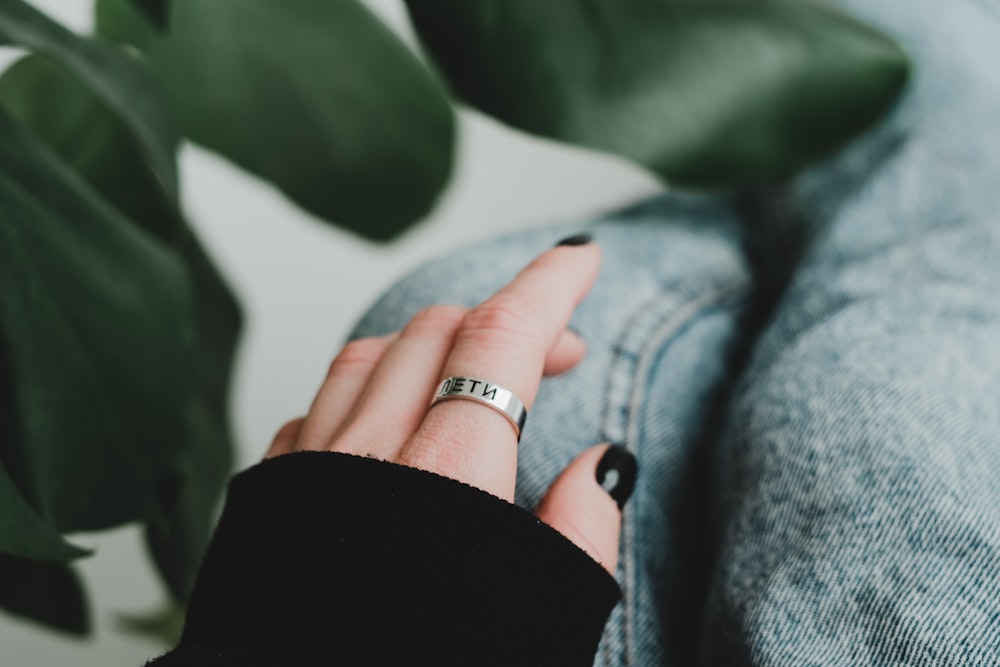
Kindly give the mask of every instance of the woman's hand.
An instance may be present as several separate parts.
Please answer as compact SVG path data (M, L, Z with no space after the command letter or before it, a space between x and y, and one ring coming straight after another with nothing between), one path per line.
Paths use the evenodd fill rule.
M530 412L543 374L558 374L575 366L585 354L585 343L566 328L575 307L582 301L599 272L600 251L587 234L567 239L537 258L509 284L473 310L444 305L430 307L417 314L402 331L387 336L352 341L338 354L306 417L289 422L276 435L267 457L303 450L331 451L373 457L429 471L478 487L510 502L515 495L518 438L515 428L499 411L471 400L447 400L431 406L431 400L442 380L456 375L483 378L513 392ZM617 565L620 507L631 493L635 477L635 459L624 450L604 444L585 450L553 483L537 511L537 516L567 537L613 574Z

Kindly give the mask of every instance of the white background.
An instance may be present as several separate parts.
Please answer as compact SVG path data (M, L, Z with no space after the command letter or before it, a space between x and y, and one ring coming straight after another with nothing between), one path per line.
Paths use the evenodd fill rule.
M509 230L547 222L585 218L647 194L658 187L650 176L619 160L526 137L473 113L461 112L457 163L451 185L434 213L396 243L378 246L348 235L305 214L271 188L204 150L185 146L180 158L185 204L208 247L234 287L245 309L246 323L234 381L232 412L239 444L238 461L242 467L259 458L279 424L304 412L327 366L353 322L382 290L423 261L468 243ZM74 536L75 542L97 549L97 555L78 564L86 580L96 630L93 638L81 641L64 637L0 613L0 664L4 667L36 666L137 665L163 650L159 644L121 630L120 615L143 615L156 611L167 599L144 553L138 528L129 527L108 533ZM77 31L90 31L92 0L34 0L34 4ZM367 4L413 44L405 13L399 0L367 0ZM0 50L0 70L13 58L12 52Z

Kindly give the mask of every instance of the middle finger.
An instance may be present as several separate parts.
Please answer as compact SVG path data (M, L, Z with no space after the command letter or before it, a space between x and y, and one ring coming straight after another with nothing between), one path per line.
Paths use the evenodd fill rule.
M456 333L454 345L446 361L440 378L460 376L481 378L511 391L530 409L537 393L546 357L567 325L577 305L582 301L598 274L601 252L595 243L581 245L561 245L541 255L504 288L466 315ZM400 454L401 462L458 479L507 499L512 499L516 475L517 439L512 425L498 412L470 400L450 400L435 405Z

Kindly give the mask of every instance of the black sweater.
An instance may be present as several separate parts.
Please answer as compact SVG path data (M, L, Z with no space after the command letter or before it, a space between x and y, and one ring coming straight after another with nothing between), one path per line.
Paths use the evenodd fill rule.
M201 569L190 603L182 639L176 649L150 663L151 667L257 665L591 665L604 624L621 593L613 577L574 544L523 509L473 487L434 474L376 460L337 453L303 452L272 458L235 476L230 482L226 505Z

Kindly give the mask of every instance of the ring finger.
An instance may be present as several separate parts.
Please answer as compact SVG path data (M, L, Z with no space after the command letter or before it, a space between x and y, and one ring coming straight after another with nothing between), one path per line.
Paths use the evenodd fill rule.
M413 435L426 415L443 366L468 309L451 306L434 306L421 312L411 321L385 353L338 432L328 438L331 450L394 460L408 439ZM565 330L545 361L545 373L550 374L560 373L574 366L585 355L585 343L575 334Z

